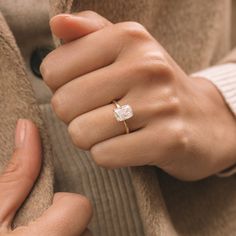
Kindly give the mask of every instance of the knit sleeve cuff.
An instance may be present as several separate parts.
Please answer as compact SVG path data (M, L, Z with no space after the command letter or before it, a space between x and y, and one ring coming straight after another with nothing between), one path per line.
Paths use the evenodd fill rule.
M192 76L199 76L207 79L211 81L218 89L220 91L226 102L232 111L235 115L236 117L236 63L229 63L231 64L226 64L215 66L199 72L192 74Z
M209 68L195 73L190 76L196 76L205 78L209 80L215 85L222 95L225 100L225 101L235 116L236 116L236 63L228 63L230 64L225 64L212 67ZM234 166L217 174L217 176L222 177L227 177L232 175L236 173L236 165L234 165Z

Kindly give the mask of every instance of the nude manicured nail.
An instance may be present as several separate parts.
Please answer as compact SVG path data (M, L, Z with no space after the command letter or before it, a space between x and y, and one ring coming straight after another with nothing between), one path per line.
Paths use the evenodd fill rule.
M19 148L23 147L25 139L26 133L27 120L23 119L19 119L17 122L15 136L15 148Z

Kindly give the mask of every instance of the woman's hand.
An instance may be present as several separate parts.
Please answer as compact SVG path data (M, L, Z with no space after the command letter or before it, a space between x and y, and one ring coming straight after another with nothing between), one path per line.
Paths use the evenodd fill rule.
M73 141L77 147L90 150L94 159L99 165L110 168L130 166L149 165L155 165L172 175L183 180L196 180L208 176L228 167L236 162L236 123L233 116L225 104L220 94L212 84L203 78L190 78L175 62L166 51L147 31L142 25L134 22L126 22L114 24L93 12L82 12L76 15L58 15L51 20L52 32L66 43L49 54L42 64L41 71L46 83L55 93L52 99L52 105L57 115L69 125L68 129ZM114 105L113 100L117 101L122 105L128 104L133 108L134 116L126 121L131 133L126 135L123 122L117 122L113 113Z
M41 163L41 151L39 134L35 125L30 120L19 120L17 125L15 139L15 151L10 162L4 172L0 176L0 236L43 236L47 235L54 236L69 236L90 235L86 228L91 216L91 208L90 204L86 198L76 194L62 193L57 193L54 197L52 206L38 219L27 226L17 228L12 231L11 227L13 219L17 211L24 201L32 188L40 171Z

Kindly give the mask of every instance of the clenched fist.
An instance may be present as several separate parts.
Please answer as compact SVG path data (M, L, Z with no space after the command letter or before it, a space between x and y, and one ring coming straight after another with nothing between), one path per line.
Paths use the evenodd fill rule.
M66 43L47 55L41 66L41 71L46 83L55 93L52 99L52 105L59 118L68 124L68 130L75 145L82 149L90 150L96 163L105 167L112 168L129 166L154 165L159 167L168 173L180 179L187 180L195 180L203 178L223 170L236 162L236 122L217 89L209 82L203 78L191 78L182 70L159 43L147 31L141 24L133 22L123 22L114 24L94 12L87 11L72 15L65 14L56 16L50 21L52 32ZM132 109L134 115L125 121L118 122L114 114L114 100L121 106L129 104ZM130 133L126 133L128 127Z

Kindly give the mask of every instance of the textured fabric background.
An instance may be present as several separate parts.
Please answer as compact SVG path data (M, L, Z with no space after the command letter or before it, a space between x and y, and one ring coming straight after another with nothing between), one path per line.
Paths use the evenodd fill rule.
M114 170L108 170L97 166L90 157L89 153L78 149L73 145L67 131L66 125L58 119L52 111L50 105L42 105L40 106L49 135L54 157L55 177L55 192L59 191L74 192L82 194L86 196L91 200L94 209L94 213L90 228L94 235L111 236L140 236L144 235L143 228L132 182L130 170L126 168Z
M127 20L137 21L143 24L169 52L170 54L186 72L191 73L210 66L216 63L228 54L231 49L231 13L231 1L205 0L196 1L192 0L175 1L153 0L146 1L142 0L131 1L119 0L121 1L92 0L88 1L84 0L79 0L79 10L94 10L114 22L126 21ZM146 235L212 235L234 235L236 224L235 220L236 214L235 209L236 205L235 176L224 180L214 177L194 183L185 183L177 180L153 168L143 167L145 168L133 168L131 172L132 179L145 229ZM235 54L230 58L236 59ZM67 2L61 1L63 6ZM53 7L53 0L51 2Z
M40 177L26 203L21 209L15 222L16 225L22 225L38 217L51 203L53 191L52 163L51 162L52 155L51 154L50 145L35 97L34 97L30 83L27 79L26 73L22 59L13 37L0 12L0 91L0 167L0 172L2 171L13 152L14 136L14 132L17 119L22 118L32 119L40 128L41 137L42 137L44 159L43 166Z
M106 171L95 166L88 154L72 147L66 132L66 127L58 121L51 111L49 105L40 105L50 139L46 139L45 130L42 129L42 137L44 137L45 165L40 181L39 191L32 192L33 199L28 201L19 219L21 223L35 217L46 208L50 201L52 184L51 171L47 162L51 156L49 147L52 143L55 160L56 190L78 191L87 195L94 202L95 210L95 217L91 226L95 230L93 234L106 236L117 235L143 235L142 226L143 222L146 235L151 236L164 235L209 236L235 235L236 228L236 200L235 177L222 180L214 177L194 183L183 183L163 173L156 168L150 168L146 167L127 170ZM231 0L184 0L180 1L172 0L119 0L80 0L78 6L78 1L67 0L51 0L50 15L77 9L83 10L88 9L96 11L114 22L128 20L139 21L158 39L186 72L193 72L214 64L230 52L230 9ZM1 145L7 147L2 150L2 167L12 150L12 143L13 131L17 117L31 117L42 125L37 106L29 83L26 78L22 63L6 44L5 39L0 42L0 104L1 108L0 139ZM0 0L0 7L14 32L27 65L31 46L34 42L47 44L51 43L48 27L48 4L47 0L11 1ZM30 78L39 102L44 103L49 101L50 95L42 83L36 83L33 77ZM39 22L37 28L41 33L33 40L35 23ZM1 20L1 26L6 30L0 31L3 39L9 33ZM11 47L17 52L15 44L11 43ZM139 210L142 219L142 224L138 214ZM21 12L14 13L19 8ZM230 59L235 60L235 54ZM10 42L14 41L11 36ZM23 36L24 40L19 40Z

